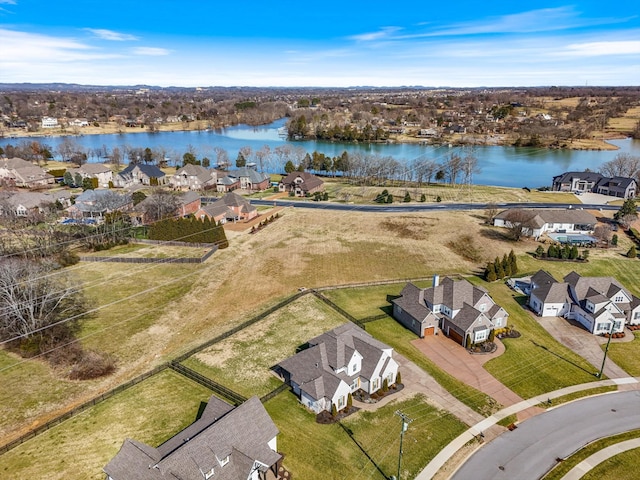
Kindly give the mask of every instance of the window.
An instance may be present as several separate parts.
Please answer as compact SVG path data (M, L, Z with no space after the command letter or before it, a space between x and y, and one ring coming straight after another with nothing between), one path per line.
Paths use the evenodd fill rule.
M207 480L213 476L214 474L214 469L213 467L210 471L205 474L205 480Z
M338 409L341 409L346 405L345 398L344 396L340 396L338 399Z
M621 295L616 295L614 299L614 302L617 303L622 303L624 301L624 297Z
M372 391L375 391L379 389L379 378L377 378L372 381Z
M596 330L599 331L608 331L610 328L608 323L598 323L596 327Z
M483 330L475 333L475 342L480 342L486 340L488 335L488 330Z
M486 304L484 303L483 302L480 306L480 311L483 312L486 310Z
M502 320L501 318L497 318L495 321L495 326L497 327L501 327L502 325Z
M351 372L352 374L356 372L357 367L357 363L354 363L352 367Z
M636 312L635 311L634 316L633 318L635 319L639 319L640 317L640 312Z
M225 466L228 462L229 464L229 456L226 456L225 458L219 461L220 465L223 466Z
M614 324L614 330L619 330L621 327L621 322L619 321L615 321Z

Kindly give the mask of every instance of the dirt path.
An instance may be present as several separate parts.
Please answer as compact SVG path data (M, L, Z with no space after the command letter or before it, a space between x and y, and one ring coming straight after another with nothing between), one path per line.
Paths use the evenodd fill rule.
M490 396L505 407L521 402L523 399L500 382L482 367L484 363L504 352L504 346L497 340L498 350L492 354L486 355L473 355L460 345L443 335L436 335L415 340L411 343L415 346L439 367L459 380ZM518 421L522 421L545 410L535 407L518 413Z

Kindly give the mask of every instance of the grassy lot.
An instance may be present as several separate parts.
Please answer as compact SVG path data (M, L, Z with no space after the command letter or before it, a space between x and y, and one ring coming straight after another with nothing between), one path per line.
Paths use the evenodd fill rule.
M474 410L487 416L496 411L500 408L491 397L461 382L439 368L427 358L416 348L410 342L418 337L390 317L366 323L365 327L368 333L391 346L400 354L404 356L419 366L433 377L441 385L459 400Z
M542 408L546 408L550 406L556 406L586 397L593 396L601 394L618 390L618 386L603 386L580 391L560 397L554 398L551 404L544 403L537 405Z
M356 186L345 182L339 179L326 179L325 188L332 200L358 204L370 204L382 190L386 189L395 196L394 203L402 202L407 191L410 195L413 203L417 203L423 193L427 203L437 202L437 196L444 202L502 203L507 202L531 202L580 203L576 196L570 193L554 192L540 192L535 190L528 192L519 188L500 187L479 185L452 185L440 183L427 186L417 187L394 186L393 182L380 186Z
M346 322L346 319L312 295L306 295L250 327L197 354L183 363L187 366L247 397L254 395L262 396L280 386L282 382L271 373L270 369L280 361L296 353L297 348L311 338Z
M266 402L265 407L280 430L278 449L285 454L284 464L296 478L312 479L322 472L325 478L356 478L381 479L397 473L397 457L399 445L400 419L394 413L398 408L414 419L405 436L403 463L403 478L411 478L432 459L438 451L466 428L464 424L428 404L423 397L418 396L399 402L393 402L373 412L359 412L343 420L344 429L337 424L323 425L315 423L315 416L303 407L290 392L285 392ZM362 452L361 448L370 456L371 460Z
M506 350L504 354L484 364L485 369L512 390L525 399L572 385L594 381L593 368L587 361L559 343L540 325L530 313L521 306L527 299L523 296L514 297L512 291L504 284L500 282L489 284L480 280L475 282L486 288L494 300L510 313L508 323L522 334L520 338L503 340Z
M211 249L202 248L202 247L173 246L142 244L131 243L127 245L117 246L111 249L104 251L83 253L82 256L113 257L153 258L181 258L200 257Z
M41 478L44 471L49 479L103 479L102 467L116 454L125 438L132 438L156 446L172 436L195 420L200 404L211 396L208 390L171 371L167 370L99 404L10 451L0 457L0 477L15 480Z
M585 480L617 479L632 480L638 478L637 471L640 461L640 449L635 449L616 456L604 462L589 472L580 479ZM640 430L635 430L625 433L602 439L592 443L577 451L577 452L560 463L544 477L544 480L559 480L574 467L579 463L595 453L609 446L628 440L640 437Z
M634 338L633 342L617 343L611 343L609 348L608 357L612 360L630 375L633 376L640 376L640 331L633 332ZM629 331L627 331L627 335L630 335ZM605 347L603 344L603 350Z

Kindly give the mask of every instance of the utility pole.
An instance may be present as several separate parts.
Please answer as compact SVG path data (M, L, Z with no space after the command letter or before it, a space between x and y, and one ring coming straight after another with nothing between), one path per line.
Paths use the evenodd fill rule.
M603 371L605 364L611 340L615 326L615 322L613 321L612 320L612 324L605 350L601 368L599 372L596 376L598 377L596 378L601 378L603 373Z
M408 417L399 410L394 413L399 416L400 416L402 423L401 431L400 436L400 443L398 465L398 469L397 476L396 480L400 480L401 466L403 452L402 448L403 444L403 439L405 431L408 429L408 426L413 420Z

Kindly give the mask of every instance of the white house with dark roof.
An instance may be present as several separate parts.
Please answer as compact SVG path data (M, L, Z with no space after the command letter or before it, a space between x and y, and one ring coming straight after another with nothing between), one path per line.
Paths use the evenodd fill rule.
M493 301L486 290L463 279L456 281L447 277L440 281L439 276L435 274L432 288L421 289L410 283L405 286L398 298L393 300L393 316L400 323L421 337L436 334L439 330L462 345L479 343L487 340L492 330L507 327L508 313Z
M103 469L109 480L161 480L170 479L193 480L270 480L278 478L278 468L282 457L277 451L277 438L278 430L258 398L254 397L235 408L212 395L200 418L188 427L156 448L130 439L125 440L119 452Z
M592 192L622 198L632 198L636 196L637 192L637 183L635 179L627 177L606 177L601 174L594 172L578 172L572 171L553 177L552 184L552 190L556 191L579 192Z
M623 331L625 324L632 325L640 325L640 299L633 295L612 277L584 277L573 271L564 277L563 282L558 282L547 272L539 271L531 279L531 285L528 304L534 312L540 316L561 316L579 322L585 329L594 334L617 333Z
M348 395L360 389L371 394L381 389L385 383L389 386L395 384L398 371L398 364L393 358L393 348L377 340L362 329L351 323L347 323L308 341L309 347L295 355L280 362L275 369L291 387L302 403L314 412L331 411L333 406L339 411L347 407Z
M591 214L585 210L572 208L562 209L555 209L537 208L533 209L517 208L502 211L494 217L494 226L501 227L510 227L517 224L522 224L525 235L537 237L547 232L577 233L586 234L593 231L598 220Z

